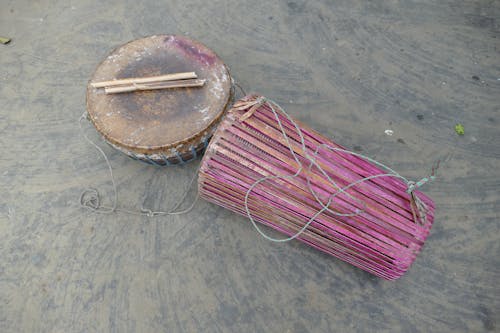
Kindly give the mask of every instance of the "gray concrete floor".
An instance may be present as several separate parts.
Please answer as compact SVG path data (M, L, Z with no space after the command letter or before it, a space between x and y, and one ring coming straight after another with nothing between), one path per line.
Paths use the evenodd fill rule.
M14 38L10 45L0 45L0 187L0 332L233 332L478 332L499 330L500 298L499 214L500 208L500 3L496 1L354 1L300 0L278 1L20 1L1 1L0 34ZM404 175L415 179L427 174L435 159L445 158L437 181L423 190L437 201L437 217L426 246L406 276L395 282L384 281L296 242L278 245L263 240L244 218L205 202L199 202L190 215L150 219L122 214L96 215L79 208L79 193L90 185L111 196L107 169L101 157L79 136L77 120L85 109L85 85L95 67L112 48L134 38L161 33L187 34L207 44L231 67L233 75L244 88L275 99L294 116L331 137L339 143L388 163ZM165 208L175 202L198 165L164 169L144 165L104 146L115 170L121 207ZM466 135L459 137L453 130L456 123L464 124ZM94 130L86 126L92 138L99 139ZM394 136L385 135L386 128L394 131Z

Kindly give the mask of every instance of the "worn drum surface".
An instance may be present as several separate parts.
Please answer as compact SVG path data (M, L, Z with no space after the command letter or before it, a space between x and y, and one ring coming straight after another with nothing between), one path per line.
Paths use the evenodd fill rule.
M87 111L90 119L100 134L113 146L131 157L151 164L166 165L183 163L192 159L202 152L226 109L230 104L233 95L232 82L228 69L215 53L199 42L181 36L169 35L158 35L132 41L114 50L96 69L87 87ZM196 72L199 79L206 79L204 87L167 89L116 94L105 94L104 89L93 88L90 83L123 78L154 76L180 72Z

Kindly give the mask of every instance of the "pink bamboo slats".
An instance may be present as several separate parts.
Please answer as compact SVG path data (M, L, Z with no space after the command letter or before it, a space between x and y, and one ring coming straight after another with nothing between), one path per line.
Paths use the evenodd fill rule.
M407 193L408 185L404 180L393 177L378 177L350 185L364 178L388 173L360 156L344 151L342 147L304 125L289 119L278 111L279 123L268 102L264 103L262 96L248 96L235 104L222 121L212 139L203 158L199 174L199 191L202 198L245 216L248 211L254 220L275 229L288 236L295 235L316 215L314 219L296 239L385 279L393 280L403 275L409 268L423 245L432 225L434 216L434 202L420 191L413 191L413 202L411 194ZM416 213L415 207L425 207L424 217L419 209ZM297 123L300 128L303 140L295 127ZM344 192L338 193L340 188L347 188ZM316 164L310 163L312 155ZM329 209L324 209L330 199ZM273 178L263 180L264 176Z

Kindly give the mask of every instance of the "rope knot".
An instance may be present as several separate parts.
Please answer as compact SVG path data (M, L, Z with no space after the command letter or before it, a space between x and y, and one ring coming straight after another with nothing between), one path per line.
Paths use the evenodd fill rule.
M154 217L155 215L155 213L150 209L144 208L142 205L140 211L140 212L146 216L149 217Z
M242 122L249 118L251 116L252 116L255 111L267 101L265 97L264 96L260 96L254 100L238 102L233 105L233 109L240 111L250 109L244 113L240 116L239 121Z
M429 177L425 177L416 182L412 181L408 181L407 184L408 185L407 192L411 195L410 201L410 205L414 219L418 223L421 225L425 225L427 222L427 216L428 208L426 204L414 193L414 190L422 186L428 182L433 181L436 179L435 173L439 167L440 161L438 160L432 167L431 175Z
M83 191L80 197L80 202L81 206L86 208L92 211L96 211L99 209L100 205L100 197L99 193L96 189L90 188Z
M428 177L424 177L418 181L417 182L413 181L408 181L407 183L408 187L407 189L407 193L411 194L414 190L422 186L428 182L434 181L436 178L435 174L440 165L440 161L438 160L433 166L431 171L431 175Z
M417 187L416 182L412 181L408 181L407 186L408 184L407 190L406 192L408 193L412 193L416 188Z

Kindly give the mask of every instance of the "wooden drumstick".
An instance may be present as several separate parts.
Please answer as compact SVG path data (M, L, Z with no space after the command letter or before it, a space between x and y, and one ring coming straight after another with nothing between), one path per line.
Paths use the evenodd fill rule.
M158 82L179 80L190 79L197 79L197 76L195 72L182 72L180 73L175 73L158 76L148 77L133 78L121 79L106 81L91 83L91 86L95 88L99 88L115 86L119 86L133 84L151 83Z
M136 83L128 85L115 87L105 87L105 93L108 94L129 92L138 91L150 90L165 89L177 88L200 87L205 84L206 80L197 79L195 80L181 80L161 82L156 83L136 84Z

